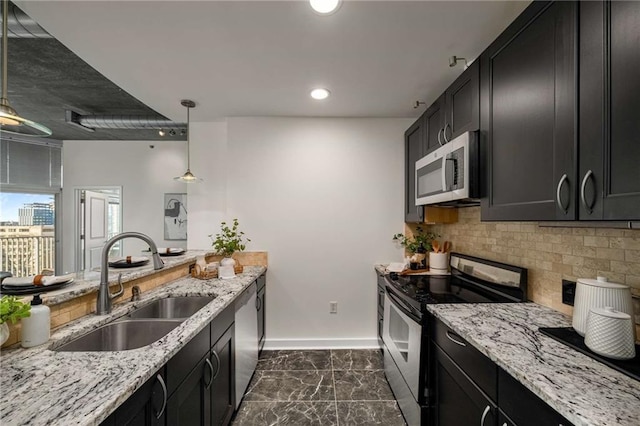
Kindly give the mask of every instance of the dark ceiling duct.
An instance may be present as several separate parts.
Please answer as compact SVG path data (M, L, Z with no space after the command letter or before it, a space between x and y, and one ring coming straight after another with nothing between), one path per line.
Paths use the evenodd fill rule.
M12 3L9 4L8 27L8 38L54 38L45 30L34 20Z
M96 129L173 129L186 130L186 123L177 123L167 119L156 116L118 115L81 115L73 111L67 110L65 116L66 122L80 127L88 131L92 131Z

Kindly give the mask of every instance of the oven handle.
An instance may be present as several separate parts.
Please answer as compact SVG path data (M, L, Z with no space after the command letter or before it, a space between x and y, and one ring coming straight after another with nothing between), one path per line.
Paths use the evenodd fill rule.
M421 320L421 315L415 312L415 309L402 300L397 296L393 294L391 290L387 288L386 292L389 297L391 302L399 309L413 320L419 324Z

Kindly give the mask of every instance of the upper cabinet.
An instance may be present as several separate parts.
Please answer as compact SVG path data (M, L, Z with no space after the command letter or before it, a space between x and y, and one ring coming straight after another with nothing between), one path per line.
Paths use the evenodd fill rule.
M449 87L445 93L445 101L446 109L445 120L443 132L443 136L449 141L468 131L474 131L479 129L479 108L480 104L479 95L479 60L475 60Z
M423 206L416 206L415 168L415 162L422 157L424 141L425 123L424 114L405 132L405 204L404 208L405 216L405 222L422 222L423 218Z
M415 162L427 154L467 131L477 130L479 126L479 61L475 61L463 72L439 98L430 105L422 115L405 133L405 222L421 222L426 221L424 207L415 205L416 192L415 183Z
M576 2L534 2L491 44L481 57L481 107L480 118L482 161L485 170L482 209L482 220L574 220L576 216L577 187L575 173L576 74Z
M601 2L580 2L580 38L579 59L580 63L579 104L580 111L579 204L579 220L640 220L640 79L637 74L640 67L640 2L628 1Z

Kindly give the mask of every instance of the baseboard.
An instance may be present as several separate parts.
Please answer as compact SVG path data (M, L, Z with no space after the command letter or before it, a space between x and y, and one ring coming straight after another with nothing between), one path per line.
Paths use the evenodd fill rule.
M300 350L323 349L380 349L377 338L371 339L366 338L362 339L265 339L264 350Z

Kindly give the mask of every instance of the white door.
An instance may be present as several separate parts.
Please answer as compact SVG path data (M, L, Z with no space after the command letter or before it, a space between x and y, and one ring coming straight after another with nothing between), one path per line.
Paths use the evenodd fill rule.
M84 223L84 269L89 270L100 266L102 249L108 238L108 227L109 195L91 191L84 191L84 213L83 217Z

